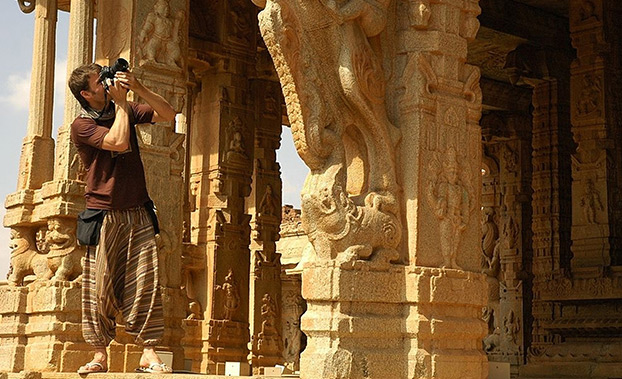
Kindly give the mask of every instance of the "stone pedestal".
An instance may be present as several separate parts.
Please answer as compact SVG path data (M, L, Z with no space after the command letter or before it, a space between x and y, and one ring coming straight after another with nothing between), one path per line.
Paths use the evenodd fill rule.
M60 371L69 372L77 370L82 363L89 361L92 357L92 348L83 342L81 330L81 288L77 283L60 281L36 281L28 286L27 308L26 312L28 319L26 324L25 333L27 344L25 351L25 367L34 371Z
M0 372L4 371L9 372L19 372L25 368L24 364L26 341L25 331L27 319L26 310L28 291L27 287L16 287L8 286L5 282L0 285L0 318L0 338L3 342L0 348Z
M307 301L308 308L301 321L302 330L308 336L308 344L301 356L301 378L323 378L327 379L348 378L354 379L371 378L404 378L407 372L406 347L408 343L404 338L404 297L405 279L403 267L389 266L374 268L372 263L360 261L352 267L344 269L333 261L319 261L305 267L302 278L302 295Z
M455 379L464 378L486 378L488 374L488 364L487 357L481 349L481 341L487 331L485 323L481 319L481 310L488 303L485 275L455 270L412 267L407 269L405 277L408 306L406 324L406 329L408 356L408 375L403 377L420 379L429 378Z

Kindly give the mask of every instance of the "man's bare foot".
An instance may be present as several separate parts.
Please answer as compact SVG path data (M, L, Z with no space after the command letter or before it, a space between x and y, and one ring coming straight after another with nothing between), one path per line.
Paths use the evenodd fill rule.
M139 369L141 372L160 373L171 373L172 369L162 362L161 358L157 354L153 348L149 347L150 348L144 348L143 353L141 357L139 365Z
M78 369L78 374L85 374L99 372L107 372L107 353L105 349L95 349L94 358L88 363Z

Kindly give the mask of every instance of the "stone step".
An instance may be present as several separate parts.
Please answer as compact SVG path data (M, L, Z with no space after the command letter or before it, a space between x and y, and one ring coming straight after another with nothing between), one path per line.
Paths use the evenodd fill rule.
M86 375L80 375L76 373L50 373L28 372L22 372L20 373L0 373L0 379L86 379L84 378L93 379L236 379L263 379L286 378L300 378L296 375L268 376L263 375L255 376L235 376L213 375L190 373L156 374L140 373L94 373Z

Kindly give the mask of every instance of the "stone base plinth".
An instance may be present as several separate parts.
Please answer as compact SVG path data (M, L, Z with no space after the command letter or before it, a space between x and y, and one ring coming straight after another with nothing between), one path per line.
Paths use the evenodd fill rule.
M457 270L414 267L408 269L406 274L408 307L406 323L406 337L410 340L408 363L408 378L423 379L434 378L443 379L486 378L488 374L488 360L482 349L482 340L488 330L481 316L482 309L487 303L487 286L485 275Z
M11 372L18 372L24 369L24 360L26 343L25 330L27 318L25 313L26 309L28 290L26 287L12 287L4 283L0 288L0 339L2 342L0 345L0 372L4 371Z
M301 328L308 337L307 347L301 356L300 370L302 378L362 378L402 378L406 376L407 367L403 334L404 289L405 287L403 266L388 266L378 267L372 262L358 261L346 268L338 267L334 261L322 261L304 267L302 277L302 295L307 301L307 312L302 316Z
M208 334L207 347L207 351L202 351L203 357L202 372L206 372L210 374L225 375L225 362L246 362L248 353L247 341L249 340L249 324L235 321L223 320L211 320L204 323L204 327L208 327Z

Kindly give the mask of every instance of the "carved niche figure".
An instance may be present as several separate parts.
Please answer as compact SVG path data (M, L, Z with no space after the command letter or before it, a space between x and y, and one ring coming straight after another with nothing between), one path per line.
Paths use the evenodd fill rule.
M259 216L275 216L278 208L277 201L273 193L272 185L267 185L262 199L259 206Z
M440 247L443 260L442 267L447 268L460 269L460 266L456 262L458 250L462 235L469 221L473 201L467 187L458 175L459 167L455 149L450 147L446 154L446 158L443 164L443 169L441 174L436 176L436 180L430 182L427 193L428 200L432 205L433 210L440 221L439 225Z
M36 248L36 244L33 236L34 232L28 228L24 227L15 227L11 229L11 241L9 246L11 249L11 258L10 260L12 271L8 278L9 285L18 286L23 285L23 280L25 276L33 274L39 279L50 279L53 274L49 268L46 254L41 254Z
M601 84L599 78L592 74L587 74L583 76L582 87L577 104L577 114L580 116L586 116L591 114L599 109L602 90Z
M243 126L242 122L239 117L236 116L229 124L229 128L230 138L228 146L228 150L226 156L227 161L247 161L248 157L245 152L245 149L242 132Z
M504 150L503 155L505 163L505 167L507 171L513 173L517 172L518 166L518 154L514 151L508 146L506 145L505 149Z
M296 93L285 89L286 104L290 115L295 145L300 156L311 169L302 192L302 222L313 248L308 250L321 259L337 259L340 264L350 265L357 260L371 260L383 264L399 259L397 248L401 240L400 208L396 196L399 192L396 177L395 151L400 138L400 131L388 120L386 112L384 72L377 36L386 28L388 0L377 1L355 0L344 1L324 0L317 2L296 1L286 2L255 0L255 4L267 7L260 14L260 27L267 47L273 57L283 88L296 88ZM366 180L366 188L355 196L348 193L348 161L345 147L352 132L364 137L351 143L351 157L359 155L365 165L361 170ZM309 25L321 25L311 37L302 24ZM297 17L304 12L304 20Z
M580 7L579 16L579 21L582 23L588 21L598 21L598 17L596 14L596 7L593 1L589 0L583 0Z
M301 317L305 307L305 302L301 295L297 293L290 293L288 296L284 297L288 311L287 315L283 315L284 319L283 342L284 347L283 352L284 363L291 371L295 371L299 369L300 352L302 347L303 337L300 327L300 317Z
M506 339L510 342L516 344L518 341L518 334L521 327L519 318L515 314L513 310L509 310L508 314L505 317L503 323L503 328Z
M49 253L47 254L48 264L54 275L53 280L75 280L82 272L81 263L82 249L78 247L75 235L75 222L70 220L50 219L48 222L48 231L46 234L46 242L49 247Z
M520 231L519 225L515 222L513 217L508 216L507 220L503 227L503 232L505 247L509 249L514 249L517 244Z
M157 0L153 11L149 13L142 28L138 38L139 46L142 46L142 55L141 64L148 62L155 62L164 64L170 66L176 66L181 68L180 29L185 16L183 11L179 10L171 21L169 3L165 0Z
M230 321L232 320L235 313L239 307L241 299L240 298L238 287L234 280L233 274L233 270L230 268L228 273L223 284L215 287L216 290L222 290L224 294L224 319Z
M257 342L257 351L261 352L276 351L280 351L281 338L276 326L276 320L278 316L276 304L270 295L266 293L262 299L261 313L262 321L261 330L258 335Z
M596 215L597 209L603 212L604 207L600 198L600 193L595 187L594 182L590 179L586 179L586 188L580 199L580 205L583 211L585 217L585 221L589 224L597 224Z
M485 207L483 210L482 237L482 251L485 257L491 259L493 256L495 245L499 235L498 228L494 220L495 213L493 207Z

